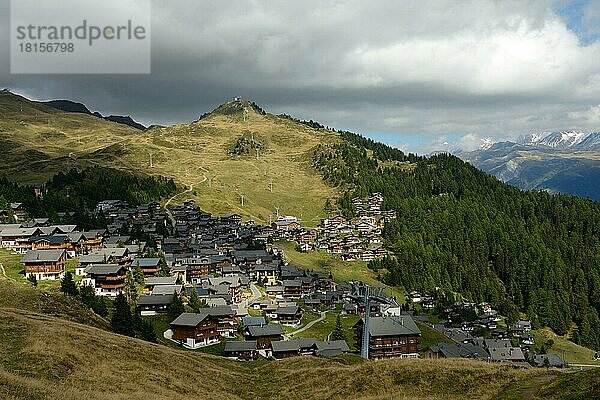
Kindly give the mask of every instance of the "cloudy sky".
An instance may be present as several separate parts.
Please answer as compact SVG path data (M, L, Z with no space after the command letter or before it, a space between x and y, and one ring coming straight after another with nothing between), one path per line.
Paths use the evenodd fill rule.
M448 148L476 149L484 138L511 139L532 132L569 129L600 130L600 0L541 1L347 1L343 0L293 1L244 1L152 0L152 73L137 75L11 75L9 56L9 1L0 0L0 86L39 100L66 98L79 101L104 114L128 114L146 124L190 121L236 95L252 99L270 112L291 114L304 119L313 119L333 127L355 131L410 151L425 152Z

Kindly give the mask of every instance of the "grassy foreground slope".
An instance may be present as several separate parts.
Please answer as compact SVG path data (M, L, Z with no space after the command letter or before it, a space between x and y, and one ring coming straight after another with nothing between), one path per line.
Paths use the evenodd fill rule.
M0 308L0 397L8 400L27 399L182 399L186 398L243 399L269 398L292 399L364 398L379 399L405 398L434 399L491 398L506 386L549 373L542 370L519 370L506 366L485 364L470 361L418 360L390 360L375 362L363 362L349 359L331 360L309 357L300 357L277 362L250 364L238 363L201 353L177 350L113 334L100 329L45 315L14 309Z
M193 189L174 200L180 202L187 198L195 198L201 207L214 213L238 212L246 217L264 222L280 208L280 213L298 215L306 225L315 225L323 214L323 207L325 200L336 196L336 191L324 183L321 176L310 165L310 151L318 144L330 143L339 140L337 134L330 131L315 129L289 119L267 114L247 101L239 100L226 103L196 122L168 127L154 127L144 132L88 115L61 111L7 92L0 92L0 147L4 152L0 165L1 173L11 179L23 182L41 183L55 173L75 167L98 165L147 174L162 175ZM254 148L231 154L231 150L244 138L259 143L258 159Z

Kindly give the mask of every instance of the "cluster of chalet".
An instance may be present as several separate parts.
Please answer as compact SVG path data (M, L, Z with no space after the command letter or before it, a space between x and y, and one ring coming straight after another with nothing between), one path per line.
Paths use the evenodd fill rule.
M35 277L36 280L56 280L64 277L66 258L75 257L102 246L104 230L81 231L74 225L52 225L47 218L38 218L15 224L0 224L0 247L4 248L23 255L22 262L25 268L25 278Z
M279 239L292 240L296 241L301 251L322 250L339 255L342 259L350 261L357 260L369 261L387 256L387 252L382 246L381 234L384 224L396 216L395 211L381 211L383 196L378 192L366 198L356 198L352 200L357 211L358 217L351 220L339 215L323 219L317 228L309 229L302 228L296 218L291 216L279 217L272 225L275 237Z
M566 364L556 355L536 355L531 351L534 344L534 336L531 332L532 327L530 321L522 320L509 328L498 326L503 317L488 303L474 303L459 301L444 309L442 314L447 319L435 324L429 325L453 343L439 343L429 348L426 352L426 358L467 358L490 362L509 362L515 365L526 367L530 365L562 367ZM431 296L421 294L415 291L408 294L413 303L421 303L424 309L435 308L435 302ZM424 323L428 324L428 318L424 316L416 316ZM485 338L481 336L482 332L487 333Z

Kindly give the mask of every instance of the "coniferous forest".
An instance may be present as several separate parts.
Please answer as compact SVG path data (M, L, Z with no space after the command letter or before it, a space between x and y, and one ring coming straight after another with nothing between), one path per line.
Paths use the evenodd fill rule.
M174 180L160 177L136 175L131 173L108 168L93 167L81 170L73 169L65 173L61 172L53 176L50 180L40 187L41 196L36 195L34 185L22 185L11 181L6 178L0 178L0 203L13 202L21 202L33 217L49 217L54 222L73 223L84 229L103 227L107 224L101 215L91 214L100 200L115 199L127 201L131 205L138 205L148 203L174 194L178 190ZM62 219L56 215L60 212L72 212L71 216Z
M554 195L544 192L527 192L503 183L454 156L442 154L425 157L406 155L398 150L351 133L341 132L343 141L331 147L318 146L313 153L313 162L328 182L348 189L338 202L342 213L353 217L351 198L380 191L384 196L384 209L397 209L397 218L386 225L383 234L386 245L395 256L369 263L370 268L378 271L386 284L403 286L408 290L434 291L436 287L459 293L471 301L491 301L513 323L522 311L536 325L551 327L558 334L572 333L574 342L600 350L600 203L565 195Z

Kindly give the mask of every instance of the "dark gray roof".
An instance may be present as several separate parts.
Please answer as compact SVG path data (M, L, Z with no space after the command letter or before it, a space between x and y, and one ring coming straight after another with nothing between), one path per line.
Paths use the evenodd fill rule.
M265 325L266 323L265 318L261 316L245 316L247 317L243 317L242 322L244 326L258 326Z
M182 326L195 327L205 319L209 316L205 313L186 313L184 312L171 323L171 325Z
M215 317L225 317L229 316L230 317L235 315L237 313L231 308L233 307L229 306L225 305L226 306L218 306L201 309L203 310L201 311Z
M124 269L124 267L117 264L100 264L96 265L91 265L85 269L86 274L97 275L105 275L114 274L118 273L121 269Z
M175 276L161 277L151 277L153 276L145 278L145 282L146 286L159 285L173 285L175 284L177 279Z
M138 263L141 268L152 267L157 267L160 262L160 258L136 258L132 261L131 265L135 267L136 265L137 267Z
M181 293L183 287L184 286L175 284L176 285L155 285L152 291L153 296L154 295L166 295L176 293Z
M345 340L334 340L330 341L316 341L315 343L318 351L326 350L337 349L341 350L343 352L347 352L349 351L349 347Z
M410 316L388 316L384 317L371 317L369 321L369 332L371 336L379 337L382 336L409 335L420 335L421 333L414 321Z
M138 306L152 305L156 305L171 304L173 297L172 293L171 295L144 295L139 297L137 301Z
M460 343L456 344L444 343L439 343L436 345L429 348L435 352L440 352L447 358L469 358L476 359L485 360L489 358L489 354L480 346L469 343L464 344Z
M276 314L281 315L296 315L299 311L299 307L297 306L290 306L288 307L278 307L276 310Z
M64 248L59 250L30 250L24 255L22 259L22 263L48 262L57 262L65 252Z
M250 326L246 328L251 337L273 336L278 335L283 335L284 332L282 327L277 324L270 324L272 325L254 326Z
M249 341L226 341L224 352L226 353L233 352L248 351L252 351L257 349L257 343L254 339Z

